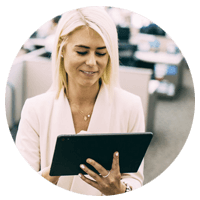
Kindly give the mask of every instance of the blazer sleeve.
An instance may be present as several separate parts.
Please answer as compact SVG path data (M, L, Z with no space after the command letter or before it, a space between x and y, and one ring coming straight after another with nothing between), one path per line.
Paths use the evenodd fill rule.
M16 145L21 154L25 159L36 171L40 171L40 144L39 127L39 123L35 110L31 101L32 100L26 100L26 101L22 110L21 117L17 134L16 141Z
M128 127L128 132L132 133L137 132L144 132L145 130L145 124L144 113L142 103L140 97L137 96L135 99L135 100L132 107L131 107L129 120Z
M142 104L140 97L137 96L133 102L132 105L130 112L129 122L128 127L128 132L144 132L145 130L144 114ZM144 177L143 173L144 165L144 158L137 172L136 173L122 174L122 181L127 183L131 186L133 190L138 188L142 186L143 185Z

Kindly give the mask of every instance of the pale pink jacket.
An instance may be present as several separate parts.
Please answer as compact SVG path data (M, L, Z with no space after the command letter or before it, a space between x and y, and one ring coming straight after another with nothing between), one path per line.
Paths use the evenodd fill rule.
M26 100L25 104L22 111L21 118L17 135L16 142L17 147L22 155L33 168L40 173L42 169L50 165L52 160L56 140L58 135L63 134L75 134L75 131L70 108L69 103L63 91L61 91L58 99L55 99L55 92L51 91ZM144 132L144 115L140 98L119 88L114 89L114 95L111 99L106 85L102 84L101 88L96 101L91 118L87 132L92 133L115 133L138 132ZM58 186L77 193L91 195L102 195L101 192L86 183L78 176L62 176L58 182ZM143 161L137 173L122 174L122 178L127 182L135 189L142 186L144 177L143 174Z

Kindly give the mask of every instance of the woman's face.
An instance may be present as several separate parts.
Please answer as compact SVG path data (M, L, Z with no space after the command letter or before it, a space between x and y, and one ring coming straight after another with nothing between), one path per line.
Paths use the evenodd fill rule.
M97 32L90 28L84 27L75 31L69 36L67 45L65 46L63 50L64 62L64 66L66 71L68 75L68 84L71 86L80 86L89 87L93 86L98 83L99 78L101 77L107 65L109 56L104 42L100 35Z

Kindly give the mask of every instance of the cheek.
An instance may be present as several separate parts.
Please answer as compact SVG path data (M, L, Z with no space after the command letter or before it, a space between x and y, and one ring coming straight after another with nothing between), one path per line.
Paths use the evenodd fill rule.
M66 60L64 63L64 67L65 71L68 75L73 73L73 68L74 64L70 61Z
M104 71L107 66L109 61L109 58L108 57L106 58L102 61L102 65L104 69Z
M75 69L77 64L77 60L72 58L74 58L74 56L69 56L71 57L67 56L64 58L64 67L66 72L74 71L72 70Z
M74 53L71 51L71 47L72 48L70 44L69 43L64 51L64 67L66 72L69 73L69 72L74 70L72 69L76 66L77 60L75 57Z
M67 73L68 73L68 70L69 66L68 68L69 65L67 61L66 60L65 58L64 61L64 68Z

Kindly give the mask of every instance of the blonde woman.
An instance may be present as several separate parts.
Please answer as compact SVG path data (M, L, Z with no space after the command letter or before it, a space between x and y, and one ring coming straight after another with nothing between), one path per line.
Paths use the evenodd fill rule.
M52 54L53 80L53 84L49 91L41 95L28 99L25 104L22 111L21 119L17 135L16 144L20 152L33 168L42 176L46 179L59 186L68 190L82 194L95 195L111 195L120 194L141 187L143 182L143 161L137 173L120 174L119 152L114 152L113 159L112 169L108 172L100 163L88 158L86 162L93 166L102 175L98 175L82 164L80 166L88 175L53 177L49 175L50 167L54 151L56 139L59 134L81 134L82 131L90 133L111 133L144 132L144 119L141 101L139 97L120 89L118 82L118 71L119 67L117 31L114 23L105 10L101 7L89 7L70 11L63 15L59 22L55 36L55 43Z

